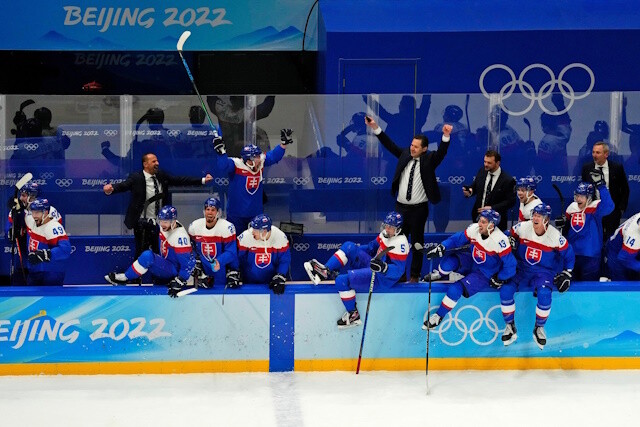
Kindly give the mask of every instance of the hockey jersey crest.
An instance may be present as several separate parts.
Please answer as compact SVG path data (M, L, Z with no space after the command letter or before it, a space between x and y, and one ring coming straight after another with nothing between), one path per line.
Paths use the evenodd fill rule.
M539 236L534 231L532 221L525 221L515 225L512 230L512 234L519 239L518 258L528 265L547 270L556 271L558 266L556 257L558 254L563 258L562 267L572 269L575 261L573 250L564 236L553 226L549 225L546 231L543 235Z
M235 229L233 225L225 219L219 218L211 229L207 228L205 218L199 218L191 223L189 227L188 233L192 239L196 242L196 247L203 258L210 262L217 258L217 256L223 252L225 247L229 244L235 245L236 235Z
M287 275L291 259L289 242L285 234L275 226L271 226L271 236L266 241L256 240L250 230L244 231L238 238L238 256L244 280L247 283L268 283L276 273Z
M263 172L265 159L266 157L264 153L260 155L262 161L259 168L255 172L245 164L243 160L239 158L232 158L235 166L235 173L238 178L245 180L244 190L251 195L255 194L259 187L263 179Z

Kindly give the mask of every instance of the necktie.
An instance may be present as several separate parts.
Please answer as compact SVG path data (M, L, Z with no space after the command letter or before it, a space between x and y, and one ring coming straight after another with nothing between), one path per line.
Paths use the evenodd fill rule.
M482 206L486 206L486 201L488 198L490 194L492 189L493 176L494 175L490 173L489 175L489 179L488 183L483 200Z
M415 170L417 164L417 160L415 158L413 161L409 176L406 198L407 201L410 201L412 197L412 192L413 182Z
M159 185L157 179L155 175L152 176L152 177L154 188L154 195L160 194L159 193ZM160 208L160 201L159 199L155 201L155 215L156 217L159 212Z

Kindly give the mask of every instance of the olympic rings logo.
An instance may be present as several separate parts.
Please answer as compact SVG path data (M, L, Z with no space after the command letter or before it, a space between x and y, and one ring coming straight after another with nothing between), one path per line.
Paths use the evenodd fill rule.
M449 176L448 178L448 182L452 184L461 184L465 181L465 177L463 176Z
M388 179L387 178L386 176L375 176L370 178L371 182L375 185L382 185L386 183Z
M299 252L306 251L307 251L310 247L309 243L297 243L293 244L293 249Z
M533 176L534 179L536 183L540 183L543 179L544 178L540 175L535 175L537 176Z
M295 185L299 185L301 186L306 185L309 183L310 179L309 177L295 177L293 178L293 182Z
M54 177L54 173L52 172L43 172L39 174L42 179L50 179Z
M118 135L118 130L112 129L106 129L102 131L105 136L114 136Z
M60 187L69 187L73 182L73 180L71 179L56 179L55 183Z
M223 186L227 186L229 183L229 179L227 178L220 178L218 177L214 179L215 184L218 185Z
M167 134L172 137L176 137L181 134L181 131L179 130L172 129L167 131Z
M570 110L576 100L582 99L588 96L591 92L595 84L595 77L593 72L587 65L580 63L572 63L564 67L556 80L554 72L547 66L539 63L535 63L524 68L517 79L512 69L503 64L495 64L488 67L483 71L479 79L479 84L481 91L486 98L490 100L490 96L484 86L484 80L487 74L496 69L501 69L505 71L509 74L511 81L505 84L500 90L500 105L503 111L514 116L520 116L525 114L531 110L537 101L541 109L549 115L558 116L563 114ZM582 95L576 95L572 86L562 79L566 72L574 68L582 69L590 76L590 85ZM550 77L549 81L542 85L537 94L532 85L524 80L526 73L535 68L540 68L548 73ZM530 100L529 104L524 110L517 112L512 111L506 108L503 101L511 96L514 92L517 85L521 93L526 99ZM564 109L557 111L552 111L546 108L542 101L551 96L556 85L557 85L562 95L570 101Z
M443 343L449 346L457 346L464 342L468 335L474 343L481 346L486 346L491 344L497 339L501 332L496 322L489 317L494 310L501 310L501 305L496 305L490 308L484 316L482 312L478 307L471 305L465 305L458 310L454 316L449 313L432 333L437 333ZM472 322L469 327L459 316L466 310L470 310L477 313L478 318ZM481 341L473 334L480 330L484 324L493 336L487 341ZM446 339L444 335L450 329L453 324L462 335L457 341L450 341ZM424 318L425 322L429 314L425 312Z
M38 149L38 144L34 144L28 143L27 144L23 144L22 146L25 150L30 151L34 151Z

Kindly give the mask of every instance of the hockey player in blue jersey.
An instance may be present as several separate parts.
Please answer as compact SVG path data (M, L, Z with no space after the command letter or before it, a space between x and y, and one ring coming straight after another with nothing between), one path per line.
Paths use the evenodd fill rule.
M543 349L546 344L546 335L544 327L550 313L552 297L552 283L560 293L566 292L570 286L575 260L574 252L571 246L558 230L549 224L552 212L548 204L542 204L535 207L532 212L532 220L518 223L512 229L509 239L518 261L516 274L513 279L500 287L501 308L506 325L502 338L504 345L508 345L516 340L515 311L515 304L514 297L516 290L521 290L525 287L531 287L537 296L536 317L533 338L539 348Z
M67 262L71 252L71 246L67 235L62 225L50 215L50 205L48 200L44 198L36 198L30 205L30 215L25 215L25 221L28 231L28 255L29 273L26 284L33 286L50 285L63 285Z
M272 224L271 218L264 214L259 214L250 222L249 228L238 237L238 257L243 283L269 284L269 288L273 290L274 294L284 294L286 279L291 261L291 257L288 239L282 231Z
M500 223L500 214L492 209L481 211L477 223L469 225L465 231L456 233L426 253L427 260L443 256L438 269L444 275L449 275L453 270L466 275L465 277L449 285L446 294L437 311L426 320L422 326L423 329L433 328L440 324L442 320L456 305L461 296L468 298L489 286L498 288L514 276L516 271L516 260L511 252L511 248L508 237L496 226ZM470 250L465 252L453 253L445 255L445 251L461 247L467 244L471 244Z
M627 280L640 281L640 213L636 213L615 230L613 235L607 242L605 251L606 257L607 274L610 279L614 281L623 281Z
M200 283L204 283L206 287L226 284L227 266L231 266L237 269L238 260L237 253L236 231L233 225L225 219L221 218L222 204L218 197L210 197L204 203L204 217L196 220L191 223L188 229L189 236L194 243L199 259L196 263L196 271L202 268L202 274L196 273ZM236 284L234 280L232 287Z
M572 279L582 281L597 281L600 276L601 255L603 244L603 233L602 218L612 212L615 206L606 185L602 172L594 171L591 175L600 193L600 200L593 200L595 195L594 185L587 182L580 182L574 192L574 201L567 207L565 215L567 222L566 233L567 239L574 250L576 261Z
M161 208L157 216L157 220L159 227L159 244L160 254L155 254L149 249L145 250L124 273L110 273L104 277L109 282L115 285L121 285L140 277L148 271L159 281L168 284L168 296L177 298L179 292L194 288L190 276L195 265L195 261L188 233L185 229L177 220L177 211L174 206L166 205Z
M534 208L543 203L535 193L537 186L535 179L530 176L522 177L517 180L516 187L517 196L520 202L518 217L518 222L531 220L531 213Z
M252 219L257 215L263 213L263 169L279 162L284 156L286 145L293 143L292 129L281 129L281 144L265 154L259 147L253 144L244 146L241 153L241 158L229 158L226 153L225 145L221 136L214 137L213 142L216 153L216 175L229 177L229 185L227 209L227 220L233 224L237 230L245 230Z
M336 322L340 329L356 326L361 324L360 316L356 304L356 291L368 291L370 284L372 272L376 272L374 288L389 288L396 284L405 271L409 248L406 236L400 233L402 224L402 215L396 212L390 212L386 216L381 226L381 233L366 246L359 246L352 242L344 242L339 250L334 253L324 265L314 259L304 263L304 268L314 284L318 284L321 280L330 280L335 278L335 285L346 310L345 314ZM377 253L393 246L393 248L379 259L374 258Z

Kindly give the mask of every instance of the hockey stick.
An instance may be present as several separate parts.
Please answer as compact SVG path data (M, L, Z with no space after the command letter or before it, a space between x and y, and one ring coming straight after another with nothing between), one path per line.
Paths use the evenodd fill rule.
M559 196L561 205L561 215L564 215L565 211L565 207L564 198L561 192L561 191L557 185L558 184L552 184L552 186Z
M26 183L30 181L33 177L32 173L28 172L21 178L16 182L14 192L14 200L13 198L14 205L11 210L12 214L12 243L10 261L10 285L13 286L14 264L14 254L16 246L17 241L17 237L15 234L15 230L16 212L15 206L19 203L18 196L19 192ZM26 285L26 276L24 272L24 267L21 252L18 245L18 251L21 267L23 278Z
M375 271L372 271L368 299L363 328L363 332L362 336L357 364L356 374L359 373L362 355L363 347L365 336L367 323L371 300L375 279ZM392 246L388 246L377 254L374 258L379 260L386 254L390 251L396 247Z
M419 252L426 255L426 253L430 251L430 249L424 246L417 242L414 244L414 248ZM471 244L466 244L464 245L459 247L448 249L445 250L446 253L449 253L467 249L471 247Z
M467 123L468 131L471 132L470 121L468 113L468 107L470 99L470 94L468 94L466 95L465 106L465 114Z
M425 362L426 362L425 372L426 380L426 393L428 396L429 392L428 376L429 354L430 332L430 329L431 328L427 327L426 350ZM428 284L429 282L428 291L428 300L427 321L428 321L430 314L430 307L432 284L432 279L430 273ZM433 257L430 261L430 271L433 271L432 266L433 268Z
M528 129L528 133L529 137L528 140L531 141L531 125L529 120L525 117L526 118L523 118L524 123L527 125Z
M206 106L198 90L194 79L190 69L187 63L182 54L183 47L187 39L190 37L191 33L190 31L184 31L180 37L177 43L177 49L180 57L185 68L189 78L196 93L199 99L201 105L205 113L211 128L216 129L212 121Z

